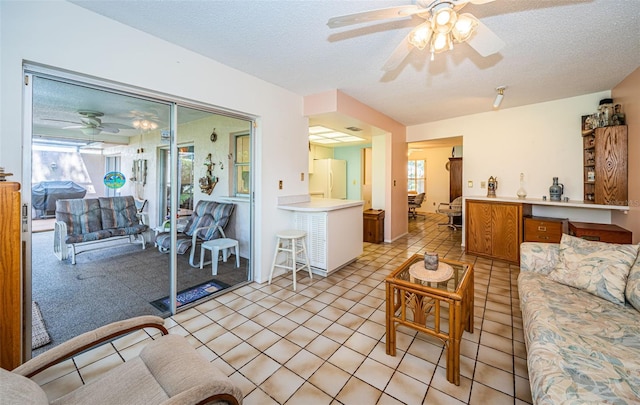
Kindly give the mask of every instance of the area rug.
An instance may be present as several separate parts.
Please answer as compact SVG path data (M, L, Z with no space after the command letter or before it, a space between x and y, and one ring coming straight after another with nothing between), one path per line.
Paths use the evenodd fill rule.
M229 287L229 285L223 282L210 280L209 281L187 289L178 292L177 297L177 307L179 307L194 302L210 295L216 292ZM150 302L153 306L161 311L169 311L170 307L169 296Z
M46 329L42 315L41 311L37 302L33 301L32 304L32 350L43 346L51 342L50 336Z

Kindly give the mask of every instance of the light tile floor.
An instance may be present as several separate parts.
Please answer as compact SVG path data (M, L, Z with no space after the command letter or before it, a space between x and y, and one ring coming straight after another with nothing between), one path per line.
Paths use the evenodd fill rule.
M391 243L364 245L364 252L356 261L326 278L315 277L311 280L300 272L297 292L293 292L291 276L276 278L271 285L253 283L182 312L165 321L171 333L185 336L201 354L211 361L241 387L247 404L493 404L522 404L531 403L521 316L516 283L519 267L504 263L465 255L460 246L462 232L436 226L444 218L433 213L424 219L410 220L409 234ZM441 341L402 327L398 329L396 357L385 354L384 277L412 255L426 250L438 252L440 256L473 263L475 271L475 330L473 334L465 332L461 346L461 383L457 387L446 380L444 347ZM56 398L136 355L152 336L140 331L54 367L36 377L51 398Z

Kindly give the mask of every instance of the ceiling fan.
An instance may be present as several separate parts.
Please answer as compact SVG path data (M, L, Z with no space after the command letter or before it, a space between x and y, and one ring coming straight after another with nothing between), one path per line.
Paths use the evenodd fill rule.
M103 131L115 134L120 132L120 129L133 129L133 127L128 125L116 123L103 123L100 118L104 115L104 113L90 110L82 110L78 111L79 116L79 122L73 121L54 119L44 119L50 121L63 122L75 124L70 126L63 127L63 129L78 129L86 135L96 135Z
M501 39L470 13L459 14L460 10L469 3L477 5L488 3L495 0L417 0L415 5L402 6L373 10L331 18L327 24L331 29L356 24L380 20L415 16L425 20L413 29L396 48L382 68L386 71L391 71L398 67L414 48L423 49L428 47L433 61L435 54L453 49L453 44L466 42L482 56L485 57L498 52L505 44Z

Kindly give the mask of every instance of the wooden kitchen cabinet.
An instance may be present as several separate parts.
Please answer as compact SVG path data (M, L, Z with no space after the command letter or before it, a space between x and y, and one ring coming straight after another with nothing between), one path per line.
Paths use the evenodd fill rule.
M505 261L518 264L520 259L520 245L523 240L523 216L531 214L531 205L528 204L466 199L466 253Z
M22 364L22 287L21 264L21 249L20 184L13 182L0 182L0 323L0 367L10 370Z

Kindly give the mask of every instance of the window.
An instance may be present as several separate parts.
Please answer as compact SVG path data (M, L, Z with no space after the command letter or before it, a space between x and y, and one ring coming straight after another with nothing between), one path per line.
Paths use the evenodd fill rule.
M247 132L234 135L235 139L234 163L235 181L234 180L235 187L234 194L237 196L248 196L250 192L250 136Z
M408 192L414 192L418 194L425 193L426 183L425 170L426 160L408 160Z

